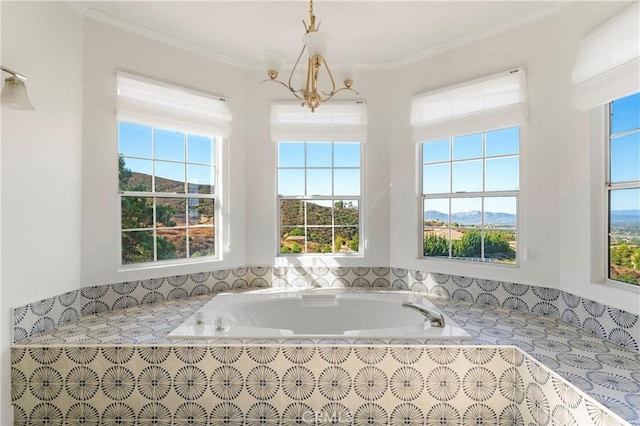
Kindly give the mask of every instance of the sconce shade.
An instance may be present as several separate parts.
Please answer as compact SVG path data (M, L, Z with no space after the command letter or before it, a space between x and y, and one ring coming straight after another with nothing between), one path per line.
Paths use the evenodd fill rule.
M357 62L349 61L351 62L346 62L342 67L342 71L343 81L346 80L355 80L357 72L358 64Z
M35 110L31 102L28 97L25 83L17 77L13 76L6 79L0 96L1 98L1 104L6 107L19 110Z
M318 56L325 57L330 36L324 32L314 31L306 34L303 38L303 42L306 46L309 58L313 58L314 56Z
M274 71L279 73L282 67L283 62L285 55L282 51L275 49L267 49L262 54L262 58L267 72Z

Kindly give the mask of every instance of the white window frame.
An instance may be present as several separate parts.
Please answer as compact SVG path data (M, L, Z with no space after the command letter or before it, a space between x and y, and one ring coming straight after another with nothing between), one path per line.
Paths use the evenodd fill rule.
M359 199L358 212L359 216L358 233L359 249L357 253L333 253L334 246L331 253L281 253L280 249L281 227L281 198L278 193L278 171L280 167L278 156L279 145L276 149L276 197L278 205L276 209L276 257L280 258L311 257L364 257L364 252L367 248L365 231L364 214L365 187L364 172L366 165L364 151L367 135L367 104L362 101L349 101L341 102L337 101L324 105L319 110L312 112L298 102L274 102L271 106L271 140L277 144L281 142L305 142L305 155L306 153L306 143L314 142L349 143L360 143L360 197L332 196L326 198L340 200ZM315 196L297 195L302 199L307 200L324 198ZM305 171L306 169L306 154L305 156Z
M460 160L453 160L453 139L459 137L468 135L454 135L438 139L449 139L449 160L427 164L449 164L449 188L453 189L453 163L475 160L482 160L483 182L482 186L485 187L486 181L486 160L490 159L516 157L512 154L498 156L486 157L486 133L507 128L518 127L519 131L518 150L518 190L500 191L456 192L426 194L423 187L424 181L422 177L425 164L423 154L424 145L431 141L421 142L419 151L420 159L419 165L420 187L420 239L419 258L426 260L435 260L465 262L472 264L488 264L497 266L518 267L520 263L521 249L520 214L521 210L520 197L522 178L522 160L523 134L526 126L522 124L513 124L515 125L487 129L470 134L482 134L482 156ZM452 199L461 199L480 198L482 207L481 224L480 230L482 236L481 259L453 257L453 245L451 237L452 227L450 222L447 228L449 233L449 257L429 256L424 255L424 201L430 199L449 199L449 214L451 214L451 205ZM496 197L516 197L516 221L514 230L516 237L515 263L495 262L485 259L484 246L485 231L484 216L484 199ZM495 229L499 231L507 231L507 229Z
M611 208L610 203L610 195L612 191L624 189L640 189L640 181L633 181L618 183L611 183L611 142L613 138L611 136L611 121L612 105L617 99L605 104L604 111L605 111L604 124L605 134L604 171L604 191L603 196L604 214L603 221L604 225L603 242L603 251L600 262L604 263L603 270L604 282L611 285L620 286L626 288L640 288L640 284L635 284L610 278L610 266L611 262L610 243L611 230L610 215ZM640 129L633 129L614 136L618 137L622 137L626 135L640 132Z
M430 198L472 198L502 195L516 195L516 224L515 229L517 241L515 264L484 261L466 260L469 264L508 266L518 266L525 250L519 250L525 240L520 229L521 217L522 207L520 193L523 189L523 164L522 157L525 151L525 133L527 118L526 68L524 66L462 82L415 95L412 97L410 121L413 128L412 137L415 143L421 146L415 151L421 157L418 162L420 179L417 188L420 200L419 213L419 259L440 260L465 260L464 259L424 256L424 200ZM423 165L423 143L478 133L483 133L483 191L463 195L449 192L444 194L425 194L422 181ZM484 191L485 155L484 133L512 127L519 127L518 170L519 174L518 191ZM453 171L450 167L449 180L453 175ZM453 255L450 241L449 256ZM484 243L481 258L484 259ZM450 164L454 163L450 155ZM484 236L484 222L482 228Z
M125 72L116 71L117 93L116 123L124 122L151 127L153 135L156 129L180 132L184 134L185 161L155 159L155 142L152 142L151 158L130 156L124 158L151 160L152 164L152 191L119 191L118 202L118 260L119 270L145 269L166 266L219 261L223 260L223 249L228 251L227 235L228 227L228 209L224 202L225 189L228 185L226 169L228 162L226 149L231 130L232 116L226 99L215 95ZM140 229L153 232L154 244L154 261L123 264L122 251L122 197L143 197L185 199L187 204L189 198L214 199L214 255L177 259L157 260L157 236L156 210L153 211L153 227ZM213 194L189 194L188 189L187 165L200 163L188 161L188 134L213 138L214 159L213 164L206 164L214 168ZM155 164L156 160L185 164L185 193L176 194L155 192ZM187 223L178 229L186 229L187 248L189 244L188 229L197 227L189 225L187 216ZM120 136L118 131L117 144Z
M293 141L281 140L277 142L276 156L278 157L280 143L294 142L299 143L304 143L305 149L304 162L304 167L280 167L279 160L276 159L277 170L276 175L277 213L276 256L286 258L301 256L302 257L363 257L364 253L365 241L363 234L363 192L364 184L363 180L364 160L364 144L356 141L352 142L332 141ZM279 171L289 169L304 170L305 181L304 186L306 192L306 171L309 169L329 169L329 167L307 167L307 144L316 142L332 143L332 163L330 169L333 177L333 172L340 169L351 170L356 169L356 167L334 167L334 145L342 143L356 143L359 145L360 159L359 173L360 189L360 195L333 195L329 196L313 195L282 195L278 193L279 183ZM283 200L306 201L330 201L333 207L337 201L350 200L354 200L358 202L358 227L335 225L335 216L332 215L332 225L311 225L310 228L330 228L332 236L332 252L328 253L281 253L281 240L282 230L281 205ZM348 227L357 228L358 242L358 251L354 252L334 252L335 234L335 228ZM306 208L305 210L305 219L304 229L307 230L306 217ZM334 191L335 182L332 181L332 194ZM305 245L307 243L305 231Z
M215 261L221 259L221 242L219 237L220 219L220 204L218 195L222 180L220 162L222 139L212 134L203 132L187 132L180 131L185 136L185 160L179 160L159 159L155 157L155 143L152 142L152 150L151 157L128 156L120 155L118 156L130 159L152 161L151 191L119 191L119 205L118 226L120 238L118 238L119 267L125 269L160 264L164 265L200 262L207 260ZM154 198L153 205L157 205L155 199L161 198L168 199L185 200L185 208L188 208L188 199L212 199L214 203L214 221L212 226L214 233L214 254L205 256L158 260L157 241L157 232L170 229L186 230L186 249L189 254L189 229L200 228L205 228L205 226L188 224L188 209L186 218L187 222L185 226L165 227L157 227L156 208L153 209L153 226L145 228L122 229L122 202L125 197L136 198ZM187 192L177 193L155 192L155 182L156 178L155 167L156 161L178 164L183 164L185 168L185 191L188 191L187 171L189 165L197 165L210 166L214 171L214 179L213 192L209 194L191 193ZM141 262L127 264L123 262L122 233L135 231L145 231L153 233L153 261ZM213 140L214 160L213 164L206 164L195 162L189 162L187 157L188 147L188 138L190 134L209 137ZM152 134L152 141L155 140L155 130L173 131L160 125L154 126L146 122L118 121L118 125L123 122L150 127Z

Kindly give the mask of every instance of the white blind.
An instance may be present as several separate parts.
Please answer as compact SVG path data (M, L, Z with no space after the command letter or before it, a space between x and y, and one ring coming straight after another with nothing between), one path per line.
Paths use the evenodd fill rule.
M232 116L227 101L219 97L139 76L118 71L116 76L118 97L117 118L122 121L131 121L183 131L213 133L217 136L226 137L230 136Z
M573 105L582 110L587 110L640 91L640 5L636 3L630 7L590 32L582 39L572 72L572 80L576 85L572 100Z
M439 138L522 124L526 119L526 92L525 67L515 69L420 94L413 97L411 108L411 124L413 128L413 140L418 143Z
M322 105L313 112L297 103L275 103L271 105L271 137L273 141L323 141L346 142L366 142L367 130L367 108L364 102L336 102Z

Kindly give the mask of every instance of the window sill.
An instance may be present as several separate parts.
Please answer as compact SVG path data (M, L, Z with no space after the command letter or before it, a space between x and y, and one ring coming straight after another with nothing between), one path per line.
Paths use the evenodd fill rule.
M218 263L222 261L222 257L215 257L211 256L209 257L204 257L187 259L169 260L153 262L142 263L122 265L118 265L118 272L164 269L188 265L193 265L209 263Z

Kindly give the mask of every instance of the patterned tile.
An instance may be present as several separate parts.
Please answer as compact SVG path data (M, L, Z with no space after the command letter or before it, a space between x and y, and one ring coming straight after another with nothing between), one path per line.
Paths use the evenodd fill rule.
M302 424L422 424L429 419L438 419L439 424L546 424L553 418L554 424L623 425L624 421L528 356L511 347L342 346L338 348L322 345L301 350L289 345L275 346L240 345L227 347L104 345L100 347L15 347L12 352L12 399L16 409L18 423L81 424L91 421L101 424Z
M408 289L429 294L440 308L473 335L475 345L514 345L631 423L640 425L637 396L640 385L640 355L638 351L639 322L638 315L616 309L556 289L384 267L364 268L325 267L303 268L252 267L88 287L14 309L14 341L32 346L41 345L114 345L167 344L166 335L218 292L273 287L350 287ZM524 404L511 401L498 411L493 405L489 411L480 400L463 412L451 410L450 402L441 401L427 409L413 410L412 387L404 393L395 384L400 374L410 375L413 370L392 371L382 370L387 384L382 400L392 395L399 400L397 405L385 407L364 387L353 390L356 371L349 368L350 392L364 402L359 407L346 406L338 400L313 407L305 399L285 406L264 405L269 401L256 400L252 406L239 408L229 401L221 402L214 408L217 417L225 413L247 417L276 410L280 419L299 418L310 406L314 415L347 413L354 418L380 418L390 422L402 415L410 416L450 415L463 422L478 418L520 422L520 415L525 423L549 417L552 421L572 421L566 410L549 403L547 415L533 413ZM311 357L343 367L355 358L359 362L376 359L376 352L350 351L344 359L344 345L372 345L368 342L347 339L335 342L292 341L288 343L299 345L287 350L287 362L300 366L308 362L306 353L294 349L308 344L330 344L329 349L313 352ZM36 413L17 407L15 419L57 417L72 419L91 409L85 403L63 410L43 399ZM413 345L385 352L385 359L391 358L405 366L413 365L423 341L395 339L388 344ZM198 404L186 402L170 409L173 415L188 417L188 413L202 413ZM140 409L144 416L166 412L157 401ZM107 417L132 408L121 402L113 402L109 407ZM364 380L382 380L377 370L368 369L359 376L359 384ZM249 342L233 341L219 356L225 361L233 352L232 348ZM587 412L599 416L595 424L604 424L609 418L588 404ZM533 385L528 393L535 405L541 391ZM295 369L286 377L303 374L306 370ZM431 341L430 345L451 345L445 341ZM205 414L211 418L214 414L208 405ZM15 384L22 381L20 374L15 372ZM276 395L291 397L280 388ZM579 425L586 417L575 418ZM288 393L304 391L288 388ZM477 368L474 374L487 373ZM264 345L283 342L265 341ZM418 370L425 381L424 370ZM18 383L15 392L22 392ZM316 389L310 398L321 392ZM45 369L41 373L54 374ZM315 384L320 379L314 374Z

